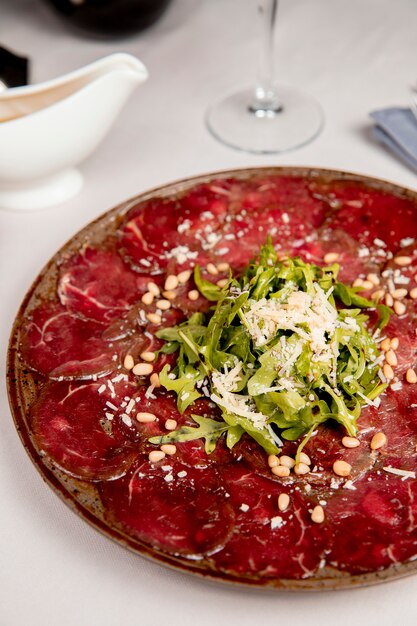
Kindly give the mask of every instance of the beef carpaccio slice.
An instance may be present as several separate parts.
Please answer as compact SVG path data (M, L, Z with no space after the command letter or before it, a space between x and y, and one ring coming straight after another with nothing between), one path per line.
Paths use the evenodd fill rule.
M130 534L140 540L151 544L158 549L168 551L175 554L186 554L201 557L219 550L224 546L234 527L234 511L222 481L213 467L198 468L183 464L177 459L173 458L157 463L151 463L146 457L140 459L138 465L123 478L116 481L107 482L102 485L101 492L109 520L120 525Z
M310 184L310 188L314 196L326 203L332 209L325 222L326 226L333 228L341 228L362 245L370 249L377 249L385 246L392 254L396 253L401 246L401 241L410 238L417 238L417 224L414 201L406 199L401 199L390 193L376 189L370 189L367 185L356 182L342 180L323 183L319 182Z
M95 481L113 479L123 475L139 453L131 443L122 417L131 397L136 390L136 385L125 382L112 382L109 378L94 382L52 382L46 385L41 395L32 408L30 417L33 433L41 452L46 454L63 470L74 476Z
M51 378L86 379L107 374L113 371L118 367L120 347L117 342L103 340L103 326L91 320L83 320L58 303L47 302L41 305L31 313L25 321L22 329L20 350L23 361L32 369Z
M115 252L105 250L101 251L93 248L86 247L80 254L72 257L62 265L58 288L58 292L61 303L71 311L86 319L106 323L125 314L147 289L147 283L150 277L138 275L125 265L119 255Z
M224 466L221 470L237 516L233 533L223 550L217 552L211 559L223 572L244 575L254 575L268 578L280 576L284 570L288 578L301 578L309 576L319 568L321 559L326 547L327 535L320 529L311 525L309 510L312 501L287 485L257 475L244 463L239 461L228 466ZM278 496L283 493L289 494L291 499L291 507L284 513L277 511Z
M205 181L147 196L91 226L78 248L68 247L56 258L56 281L36 289L34 304L24 314L15 345L18 375L35 380L37 392L28 412L29 434L46 466L60 469L68 480L75 479L77 493L84 484L87 493L96 488L93 510L101 502L101 520L124 542L128 537L140 553L143 545L171 563L222 578L266 585L289 581L296 583L334 579L394 572L400 563L410 564L417 557L417 384L409 383L406 372L417 371L417 197L380 183L319 172L279 172L219 175ZM394 375L378 406L364 406L359 419L358 447L347 448L341 443L346 431L336 422L319 426L304 449L311 459L310 473L282 478L271 473L267 454L246 434L230 451L223 435L210 455L202 439L178 444L159 459L148 455L161 449L148 438L165 435L174 427L196 427L193 414L220 419L218 408L206 398L198 399L180 415L175 395L155 386L147 373L135 373L128 361L150 363L142 356L151 354L152 373L174 366L178 355L159 352L165 343L155 335L159 329L179 324L196 311L209 312L212 304L197 293L192 273L170 289L165 280L199 264L203 278L212 282L227 279L230 267L237 274L269 237L282 258L295 254L314 264L340 263L339 279L351 285L360 278L365 296L393 306L393 315L379 340L396 338ZM338 459L350 463L352 472L346 478L335 474L333 465ZM382 448L371 450L371 440L379 432L388 437ZM299 442L285 442L281 453L293 458ZM312 511L319 504L325 515L320 523L312 521ZM287 506L279 508L277 498L288 494ZM154 297L144 296L153 282Z

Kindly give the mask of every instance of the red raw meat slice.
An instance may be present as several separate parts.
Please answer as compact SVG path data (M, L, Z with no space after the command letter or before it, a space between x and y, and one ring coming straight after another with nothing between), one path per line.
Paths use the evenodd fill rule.
M109 342L116 342L120 340L124 340L133 344L137 341L141 343L144 342L143 331L146 330L150 334L154 334L163 328L177 325L186 319L181 307L181 301L177 307L172 307L168 310L162 311L161 322L157 324L151 324L146 316L149 313L156 313L156 302L149 305L142 304L133 306L127 314L123 317L113 321L107 327L103 329L103 338Z
M124 398L133 395L137 385L125 382L113 383L107 378L99 381L85 383L65 382L53 382L46 385L39 399L32 408L30 417L33 433L38 447L53 463L64 471L78 478L95 481L110 480L124 475L138 454L136 448L132 445L126 432L127 426L122 420ZM107 416L114 416L110 421ZM115 411L112 407L120 407Z
M74 256L65 262L61 270L58 288L58 293L61 303L69 309L84 318L106 323L126 313L147 289L147 282L151 280L149 276L141 276L131 270L115 252L85 248L81 253Z
M152 273L160 271L160 268L166 266L166 261L163 260L165 247L163 245L165 236L174 236L177 232L176 214L177 202L173 200L165 200L161 197L140 204L130 210L127 214L127 220L122 233L122 241L123 251L127 258L139 271Z
M358 423L359 432L357 436L361 444L355 448L347 448L343 446L342 440L347 434L346 430L338 423L329 421L324 425L320 425L303 450L311 458L313 474L301 477L317 488L323 487L328 488L332 478L338 478L333 472L333 465L336 460L343 460L350 464L352 468L349 479L355 481L373 466L373 460L370 454L370 441L376 430L371 427L375 420L375 415L369 416L369 408L365 407L362 411ZM361 430L367 431L362 437Z
M340 266L338 277L340 281L351 285L358 277L365 278L367 274L372 273L379 275L379 266L368 257L361 257L359 252L361 248L360 244L354 240L351 236L340 229L322 228L309 238L308 242L303 242L301 246L293 249L292 254L298 255L306 262L322 266L326 265L324 258L327 253L335 253L339 255L336 261Z
M211 557L215 565L221 571L246 576L300 578L311 576L318 569L327 540L327 526L312 523L308 509L317 504L307 496L303 496L287 482L278 480L273 481L253 473L245 463L238 462L233 464L224 466L219 470L223 478L236 514L236 522L234 532L224 548ZM290 505L286 511L280 513L277 502L280 493L287 493L290 497Z
M213 468L198 469L185 465L174 457L153 464L142 458L137 466L124 478L101 485L101 494L109 522L119 525L132 536L148 544L154 548L173 554L200 556L212 553L223 546L232 532L234 524L234 513L218 475Z
M230 180L230 202L232 210L236 215L243 212L260 214L269 208L276 210L279 209L283 212L289 212L290 221L292 216L302 216L309 224L315 228L319 227L323 220L326 206L322 201L314 197L310 192L308 182L300 177L269 175L255 178L244 181Z
M119 362L119 354L120 346L116 343L107 342L102 339L103 326L91 320L83 320L68 311L59 304L45 303L35 310L25 319L21 333L21 343L20 350L23 361L32 369L51 378L86 379L107 374L117 369Z
M394 391L389 387L382 399L379 409L366 409L372 416L368 421L366 431L368 446L375 432L383 432L387 438L387 443L379 449L375 459L380 466L387 464L387 459L395 459L402 463L403 469L417 469L416 445L417 441L417 388L404 381L401 389ZM408 464L412 462L412 467Z
M194 259L198 259L203 263L205 259L204 254L199 255L198 251L188 248L189 238L185 232L181 233L177 230L185 220L178 202L161 198L146 202L132 209L127 215L127 220L122 235L122 241L123 253L138 271L157 273L169 266L169 261L175 251L184 257L179 256L178 264L184 267L188 266L186 253Z
M399 249L401 240L410 237L417 238L417 215L414 202L394 195L394 194L372 189L360 182L339 180L328 183L316 182L310 183L310 189L319 198L328 204L334 211L325 222L331 228L339 228L344 230L356 240L365 246L375 250L375 239L384 242L389 250L394 253Z
M241 269L259 251L259 247L266 243L269 235L276 248L290 254L294 246L302 239L313 232L322 222L325 216L324 203L312 197L305 182L299 178L270 176L255 179L242 183L238 182L231 188L229 212L223 228L224 233L217 243L214 251L218 261L222 261L220 251L234 269Z
M238 443L232 448L231 453L236 461L240 461L242 459L250 470L256 474L259 474L274 479L273 475L271 474L271 470L268 464L268 456L261 446L254 441L250 436L244 434Z
M232 178L228 179L220 179L207 183L200 184L185 192L180 200L184 213L187 217L195 215L200 216L206 212L210 212L212 216L202 216L209 219L213 216L218 218L222 220L230 206L231 198L234 198L236 193L240 196L242 187L240 185L236 185L236 181Z
M242 267L254 255L270 233L276 243L283 247L313 231L324 219L324 203L312 197L304 180L288 177L265 177L248 181L222 180L198 186L176 201L169 201L162 199L153 200L131 210L123 232L122 243L127 256L138 270L157 272L168 266L172 272L178 267L192 267L197 263L204 266L210 261L222 262L225 258L235 268Z
M417 489L415 481L402 481L400 476L378 475L374 472L355 485L355 490L339 490L326 506L326 517L332 528L332 546L327 558L328 562L343 571L358 574L387 567L398 561L413 558L417 553Z

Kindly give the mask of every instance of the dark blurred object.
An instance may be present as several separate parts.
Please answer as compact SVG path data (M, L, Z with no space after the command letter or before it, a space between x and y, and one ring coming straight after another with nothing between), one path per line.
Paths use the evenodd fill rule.
M19 56L4 48L0 47L0 80L8 87L16 87L28 84L28 77L29 63L27 58Z
M107 35L114 36L128 34L145 29L157 21L167 7L171 0L47 0L47 2L55 7L63 17L76 26L99 35Z

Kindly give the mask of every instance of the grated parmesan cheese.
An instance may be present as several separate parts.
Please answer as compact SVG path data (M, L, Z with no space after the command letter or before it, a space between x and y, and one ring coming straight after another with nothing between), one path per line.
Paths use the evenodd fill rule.
M280 516L275 516L271 519L270 523L271 527L272 530L281 528L284 524L285 523L282 517Z

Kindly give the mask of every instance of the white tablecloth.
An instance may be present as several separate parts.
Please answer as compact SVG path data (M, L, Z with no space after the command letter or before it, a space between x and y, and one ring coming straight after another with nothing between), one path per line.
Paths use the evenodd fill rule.
M317 594L268 593L218 586L166 569L126 551L88 526L64 505L43 482L22 447L11 418L4 385L6 344L14 317L29 284L52 254L81 227L115 204L150 187L182 177L224 168L276 164L319 166L349 170L384 178L416 189L417 176L370 139L368 112L374 108L407 104L417 80L417 11L415 0L281 0L277 30L276 67L280 81L304 88L322 103L326 118L324 131L311 145L280 156L256 156L236 152L215 142L202 123L207 106L231 86L251 83L255 69L256 33L253 25L255 0L174 0L166 14L153 28L124 40L108 41L90 39L67 28L52 12L35 0L2 0L0 10L0 43L32 58L32 83L65 73L114 51L129 51L143 60L150 70L150 80L134 93L104 143L82 166L86 182L81 194L66 204L36 213L0 212L1 394L0 437L0 626L31 625L92 626L169 624L175 626L277 623L334 625L363 624L372 625L415 624L417 619L417 576L367 589Z

